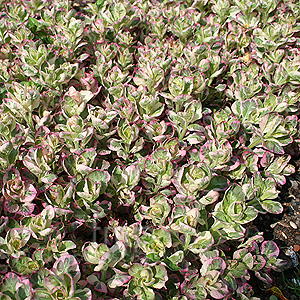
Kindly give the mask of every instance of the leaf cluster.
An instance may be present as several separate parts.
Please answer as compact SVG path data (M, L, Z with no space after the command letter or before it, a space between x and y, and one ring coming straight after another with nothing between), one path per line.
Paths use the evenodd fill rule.
M0 300L56 299L83 300L122 299L153 300L221 299L257 300L249 281L254 276L265 282L271 282L270 270L279 271L285 263L279 257L279 247L272 241L265 241L263 235L252 223L259 214L280 214L283 208L278 199L279 188L295 170L290 160L299 150L299 124L300 46L300 7L295 0L199 0L161 1L151 0L83 1L79 3L68 0L0 0L0 179L1 187L0 210Z

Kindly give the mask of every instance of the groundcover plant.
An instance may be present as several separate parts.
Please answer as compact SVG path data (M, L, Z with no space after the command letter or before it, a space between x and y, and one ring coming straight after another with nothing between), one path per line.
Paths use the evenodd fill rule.
M285 177L296 171L289 161L298 150L298 129L300 70L300 6L298 1L288 0L177 0L101 0L78 3L62 0L0 0L0 178L1 182L0 259L0 300L89 300L120 299L155 300L221 299L258 300L249 281L256 276L260 281L271 282L270 270L280 270L286 262L279 258L279 249L274 241L267 240L252 223L259 214L280 214L284 208L278 201L278 185L285 185Z

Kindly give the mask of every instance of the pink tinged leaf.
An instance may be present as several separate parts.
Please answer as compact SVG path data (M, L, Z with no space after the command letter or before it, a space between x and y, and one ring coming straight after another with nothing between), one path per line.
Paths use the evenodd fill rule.
M238 249L240 250L236 250L233 254L233 259L237 260L241 259L243 255L245 255L246 252L247 254L247 249Z
M243 262L244 262L248 269L252 269L254 265L254 258L252 254L251 253L247 253L243 258Z
M1 292L0 293L0 300L13 300L8 296L6 295Z
M62 255L54 264L52 270L55 274L60 275L65 273L68 274L72 275L72 277L75 283L80 279L81 275L78 263L73 255Z
M34 200L37 194L37 190L35 188L32 184L25 184L25 188L26 192L25 193L25 197L22 199L20 199L21 202L26 203L30 202Z
M201 69L201 73L203 73L207 71L210 67L210 60L206 59L202 59L199 64L199 68Z
M256 255L256 257L254 263L253 270L260 270L265 266L266 262L266 261L262 255Z
M14 228L9 231L8 230L7 237L7 241L9 238L13 239L18 238L16 239L21 238L21 242L23 246L27 243L30 238L31 234L30 230L18 228Z
M23 215L29 215L34 211L35 205L34 203L27 203L29 204L25 204L20 206L18 211L17 212L18 214Z
M164 264L160 263L162 264L156 264L155 267L155 278L158 279L158 282L155 282L152 286L155 288L162 289L160 288L165 288L165 283L167 282L168 278L167 271L164 265Z
M30 148L26 156L24 157L23 162L23 163L30 171L31 172L35 175L39 176L42 172L42 171L36 164L36 149L32 148Z
M20 172L17 169L13 168L11 169L4 174L3 179L3 181L4 185L7 181L11 180L11 176L14 175L15 178L21 178Z
M8 201L5 201L4 206L7 211L11 213L16 213L18 212L20 208L18 204L12 203Z
M263 272L255 271L255 276L262 281L266 283L272 283L273 281L271 277L265 272Z
M123 173L126 179L126 181L125 181L129 187L133 187L137 185L140 179L140 168L138 164L134 164L129 166L123 171Z
M220 281L220 282L215 283L213 286L208 287L209 293L214 299L224 299L228 293L228 288L226 284Z
M209 231L204 231L206 232L201 232L195 240L194 242L189 245L188 249L192 252L196 254L202 253L210 249L211 246L213 245L214 241L213 237Z
M220 257L216 257L209 259L205 260L200 270L202 275L205 276L206 273L210 271L218 271L218 274L223 274L223 273L226 268L226 262Z
M82 289L80 289L75 291L74 298L74 299L87 300L92 300L92 293L90 289L86 288Z
M52 275L51 273L51 275L44 278L44 287L52 294L58 291L62 290L63 293L64 291L64 297L68 296L67 295L66 287L65 286L63 290L62 287L63 283L63 279L58 276Z
M108 284L110 288L114 288L118 287L123 286L128 282L130 281L131 277L131 276L124 273L125 274L120 273L116 273L109 281Z
M98 265L94 268L96 269L93 270L98 271L105 269L110 266L111 267L113 267L120 261L125 257L126 249L126 247L124 243L120 241L118 241L105 253L103 254L98 262Z
M261 253L269 258L275 256L273 257L278 257L280 251L278 246L277 246L275 242L271 241L264 241L261 245Z
M275 214L279 214L283 212L283 207L279 202L270 200L265 200L261 202L260 203L263 209L265 209L267 212Z

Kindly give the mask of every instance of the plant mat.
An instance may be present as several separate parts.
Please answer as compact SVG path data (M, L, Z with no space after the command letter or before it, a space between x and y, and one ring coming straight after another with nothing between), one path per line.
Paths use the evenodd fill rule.
M281 258L287 260L287 266L280 272L272 271L270 274L274 281L272 284L266 284L260 281L253 275L251 280L255 292L255 296L260 298L262 300L269 299L271 295L275 295L277 299L286 300L296 300L300 299L300 264L300 237L300 177L299 173L300 161L299 154L297 158L292 162L296 168L296 173L286 178L286 184L277 188L282 192L279 195L279 200L284 207L284 211L278 215L271 214L259 215L254 224L258 229L259 231L263 231L265 239L274 241L279 246L281 254L280 253Z
M292 177L284 187L280 187L296 169L289 164L291 152L299 149L300 79L300 7L295 0L260 0L252 2L239 0L184 0L180 1L156 0L70 0L0 0L0 181L1 185L0 218L0 298L8 300L31 299L35 300L66 299L95 300L113 299L162 300L222 299L233 300L282 299L300 299L297 284L287 287L297 277L297 250L300 245L296 240L297 220L297 193L292 195L291 187L298 189L298 177ZM248 285L249 272L270 286L254 281ZM280 249L282 258L289 260L288 266L278 257ZM268 276L271 268L280 272L271 274L275 281ZM287 249L296 257L283 256Z

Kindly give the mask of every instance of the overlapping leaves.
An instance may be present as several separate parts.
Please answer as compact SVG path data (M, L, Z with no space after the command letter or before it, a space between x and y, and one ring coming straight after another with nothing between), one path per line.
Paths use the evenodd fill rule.
M158 1L83 1L79 7L74 1L14 0L0 4L0 179L1 183L0 218L0 298L8 300L18 299L142 299L254 299L249 270L263 281L270 282L269 270L279 270L284 263L278 258L279 250L274 241L265 241L253 224L258 214L272 213L280 214L283 208L278 199L278 188L295 169L290 163L292 155L298 152L299 72L299 5L291 1L228 1Z

